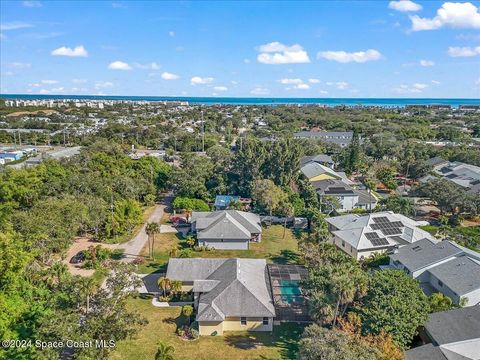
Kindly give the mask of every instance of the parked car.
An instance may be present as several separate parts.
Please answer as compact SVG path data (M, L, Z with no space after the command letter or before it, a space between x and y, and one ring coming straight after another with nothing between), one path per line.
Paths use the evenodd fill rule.
M82 263L85 259L85 255L83 251L80 251L71 258L70 261L71 264L77 264Z

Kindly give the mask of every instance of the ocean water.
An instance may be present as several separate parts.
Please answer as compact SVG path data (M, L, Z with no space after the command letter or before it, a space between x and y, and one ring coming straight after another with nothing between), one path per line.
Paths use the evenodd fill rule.
M215 105L217 104L234 105L271 105L294 104L319 104L329 106L337 106L341 105L350 106L368 106L391 107L403 107L407 105L449 105L456 108L460 105L480 105L480 99L440 98L270 98L224 97L180 97L158 96L105 96L83 95L42 95L20 94L0 94L0 99L75 99L98 100L165 101L186 101L190 104Z

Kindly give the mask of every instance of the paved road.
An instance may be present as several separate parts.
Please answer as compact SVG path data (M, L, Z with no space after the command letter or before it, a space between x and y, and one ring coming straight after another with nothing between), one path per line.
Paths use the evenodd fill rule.
M164 213L164 209L168 206L172 199L170 196L165 198L162 204L158 204L148 219L144 224L136 236L129 241L125 243L118 245L118 248L124 250L124 256L121 261L128 263L133 261L141 252L148 240L148 237L145 230L147 223L152 222L160 222L161 219Z

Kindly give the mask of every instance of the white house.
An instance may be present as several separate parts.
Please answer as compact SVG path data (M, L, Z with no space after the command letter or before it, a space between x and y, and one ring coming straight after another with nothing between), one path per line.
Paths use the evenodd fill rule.
M433 240L432 236L427 232L417 226L427 225L427 222L420 221L416 221L400 214L396 214L390 211L363 215L351 214L327 218L329 229L332 235L332 243L336 245L339 249L358 260L367 258L373 254L387 252L399 247L413 243L426 238Z

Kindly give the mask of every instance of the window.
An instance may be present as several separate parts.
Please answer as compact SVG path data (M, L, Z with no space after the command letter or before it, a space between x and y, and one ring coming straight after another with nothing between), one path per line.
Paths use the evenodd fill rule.
M267 317L263 317L263 325L269 325L269 318Z
M438 285L441 287L443 287L443 282L439 280L438 281Z
M247 324L247 318L245 317L241 317L241 324L242 326L246 326Z

